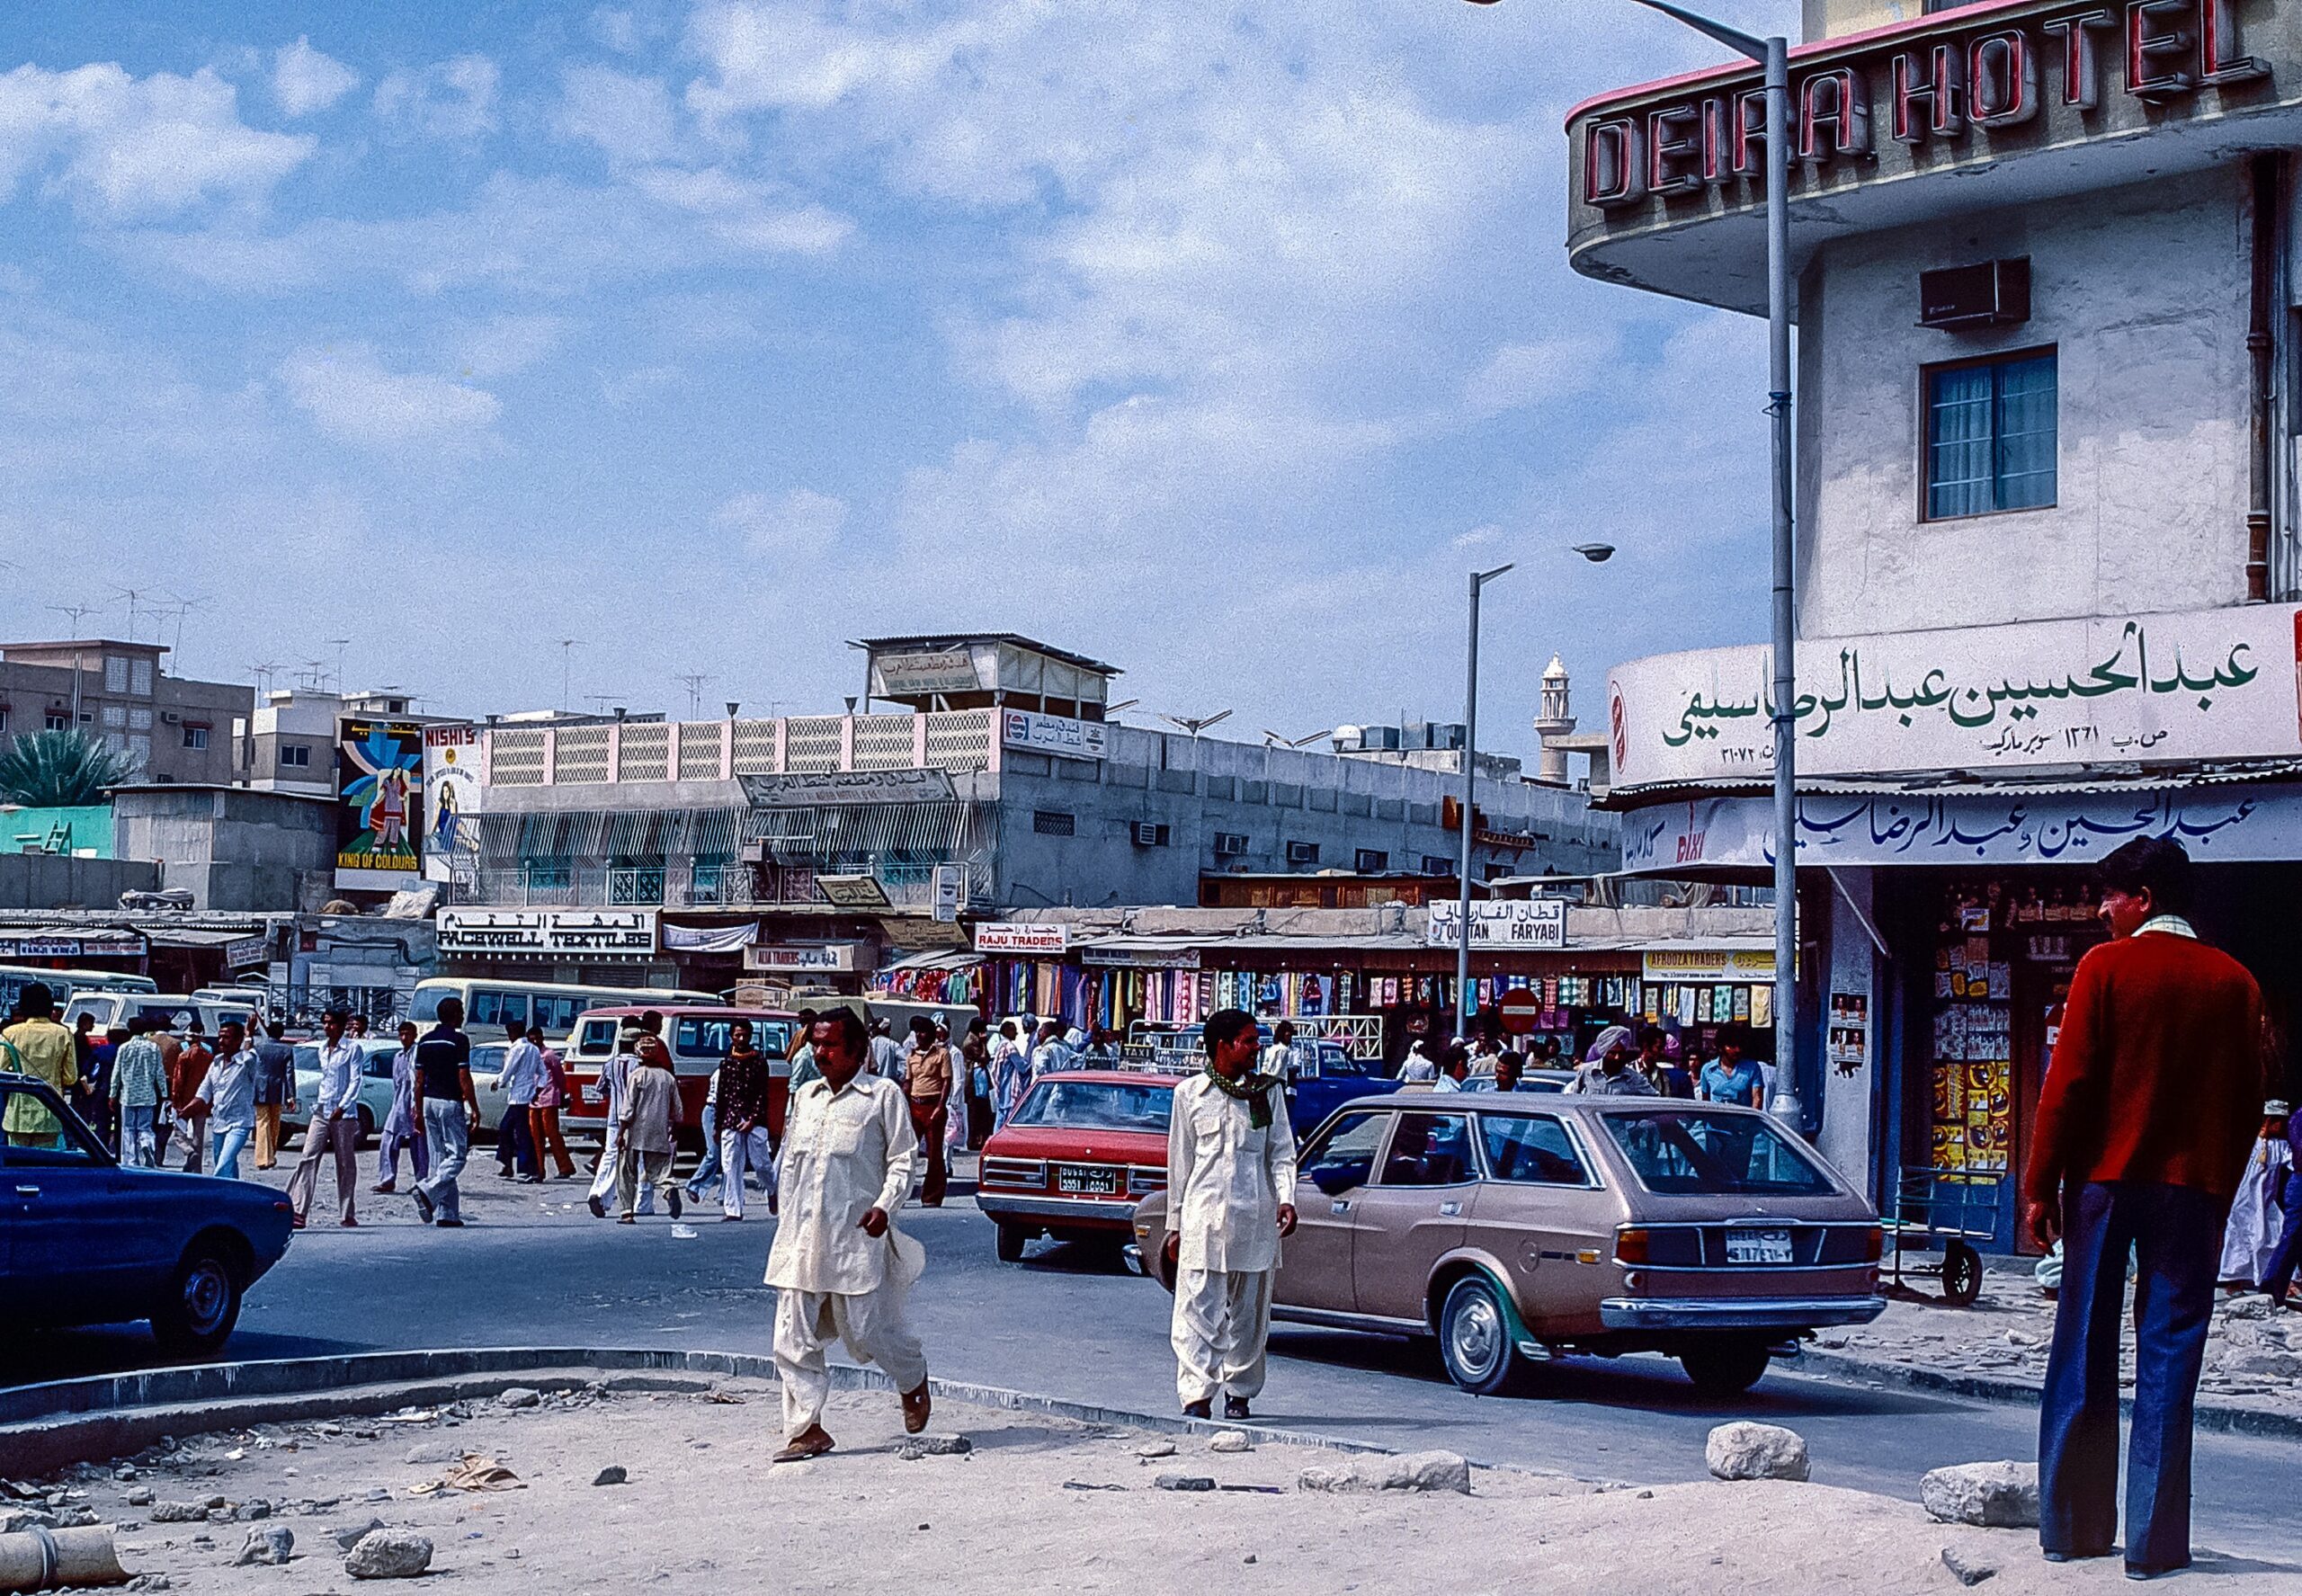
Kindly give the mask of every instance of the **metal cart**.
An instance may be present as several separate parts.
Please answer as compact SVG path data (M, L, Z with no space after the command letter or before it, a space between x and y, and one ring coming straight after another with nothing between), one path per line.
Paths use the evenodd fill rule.
M1929 1167L1906 1167L1901 1172L1890 1212L1883 1222L1889 1277L1895 1287L1905 1288L1905 1274L1933 1275L1941 1279L1944 1300L1956 1306L1970 1306L1978 1297L1984 1271L1976 1243L1995 1243L2002 1231L2010 1181L2004 1172ZM1940 1243L1940 1262L1906 1266L1905 1252L1933 1253Z

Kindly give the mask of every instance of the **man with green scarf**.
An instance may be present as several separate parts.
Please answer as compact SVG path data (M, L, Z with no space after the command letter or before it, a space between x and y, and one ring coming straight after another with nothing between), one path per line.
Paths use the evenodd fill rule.
M1280 1078L1253 1074L1261 1040L1252 1015L1228 1008L1209 1016L1202 1030L1209 1065L1174 1089L1169 1140L1167 1256L1177 1271L1171 1340L1178 1360L1178 1388L1185 1414L1207 1419L1218 1389L1224 1395L1226 1419L1245 1420L1264 1381L1273 1276L1280 1262L1280 1241L1295 1228L1296 1152Z

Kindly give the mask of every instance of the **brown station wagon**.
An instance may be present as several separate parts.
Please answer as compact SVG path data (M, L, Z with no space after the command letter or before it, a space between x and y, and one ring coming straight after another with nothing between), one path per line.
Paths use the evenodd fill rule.
M1275 1280L1275 1319L1435 1339L1450 1377L1468 1391L1492 1395L1520 1385L1530 1365L1565 1353L1657 1351L1677 1358L1698 1386L1721 1395L1744 1391L1816 1327L1868 1322L1884 1310L1878 1282L1882 1235L1874 1208L1805 1143L1772 1118L1746 1108L1671 1100L1478 1092L1362 1100L1337 1111L1303 1146L1295 1202L1299 1220ZM1138 1208L1130 1262L1173 1285L1164 1258L1166 1195L1155 1194Z

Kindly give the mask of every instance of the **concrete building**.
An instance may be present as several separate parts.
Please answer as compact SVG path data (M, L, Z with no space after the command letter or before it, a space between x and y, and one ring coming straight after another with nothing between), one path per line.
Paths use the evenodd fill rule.
M390 688L341 694L308 686L267 691L250 714L232 724L235 780L255 789L333 798L337 789L338 720L344 717L368 717L420 723L434 718L413 715L409 696Z
M453 889L457 903L511 909L623 908L663 912L665 935L732 923L759 926L761 944L840 943L841 975L859 983L888 947L955 945L962 939L950 916L1054 905L1197 904L1202 877L1236 872L1452 874L1461 825L1451 776L1440 771L1125 727L1102 719L1112 667L1008 634L870 640L864 645L872 701L902 712L675 723L639 721L484 728L477 855ZM1474 843L1477 876L1590 875L1615 865L1615 824L1574 794L1513 780L1481 784ZM683 985L709 984L691 968Z
M335 807L332 798L217 785L152 785L120 788L113 793L114 851L120 860L157 862L165 889L189 891L198 910L291 913L300 907L317 909L332 895L336 841Z
M2302 145L2302 4L2176 0L2120 7L2011 0L1958 5L1810 0L1791 76L1799 120L1790 200L1798 325L1797 480L1801 908L1800 1094L1826 1151L1888 1195L1908 1170L1994 1182L2022 1162L2056 1006L2094 929L2088 864L2133 835L2177 836L2207 868L2202 928L2262 977L2280 1034L2292 1036L2302 962L2283 907L2302 886L2302 737L2295 666L2302 570L2297 492L2295 149ZM1587 275L1730 310L1764 313L1763 201L1753 70L1735 65L1596 96L1570 115L1569 257ZM1629 869L1759 881L1773 854L1767 649L1754 646L1631 661L1610 680L1606 753ZM2000 1242L2014 1244L2012 1188L1997 1187Z
M246 687L171 676L165 668L165 646L113 639L0 645L0 736L79 728L133 760L138 780L165 782L223 781L231 779L234 757L227 736L236 719L249 714L253 691Z

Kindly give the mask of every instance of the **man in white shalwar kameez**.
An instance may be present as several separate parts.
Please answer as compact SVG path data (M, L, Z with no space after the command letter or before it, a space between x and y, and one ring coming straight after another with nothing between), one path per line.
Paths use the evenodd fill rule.
M2271 1100L2264 1105L2264 1122L2239 1184L2227 1222L2218 1278L2224 1288L2256 1291L2266 1279L2280 1237L2281 1212L2280 1197L2291 1160L2286 1132L2289 1106L2284 1100Z
M1280 1259L1280 1241L1295 1229L1296 1151L1281 1079L1252 1074L1260 1047L1253 1016L1234 1008L1210 1015L1202 1032L1209 1066L1174 1089L1169 1142L1167 1256L1177 1271L1171 1341L1178 1360L1178 1390L1186 1415L1210 1418L1213 1397L1223 1394L1227 1419L1245 1419L1264 1382L1272 1281Z
M781 1385L786 1444L774 1461L800 1461L829 1452L834 1443L820 1422L831 1388L826 1351L841 1342L857 1360L877 1364L896 1383L907 1433L923 1431L931 1411L925 1354L906 1318L906 1296L924 1268L924 1250L891 1222L909 1195L918 1162L918 1137L903 1086L869 1071L870 1037L852 1010L838 1007L816 1021L809 1039L821 1075L799 1090L790 1103L780 1172L781 1218L763 1280L779 1290L772 1351Z

